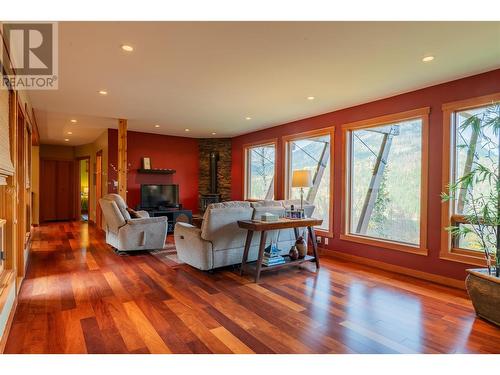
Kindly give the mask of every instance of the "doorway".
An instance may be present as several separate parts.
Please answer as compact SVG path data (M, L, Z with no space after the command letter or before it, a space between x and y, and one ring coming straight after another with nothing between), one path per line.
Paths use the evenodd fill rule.
M96 226L100 229L102 229L102 212L99 204L99 200L102 196L102 154L104 153L100 149L96 154L95 178L96 200Z
M85 157L79 158L77 160L78 169L77 194L77 212L79 220L87 222L89 220L90 204L90 155Z

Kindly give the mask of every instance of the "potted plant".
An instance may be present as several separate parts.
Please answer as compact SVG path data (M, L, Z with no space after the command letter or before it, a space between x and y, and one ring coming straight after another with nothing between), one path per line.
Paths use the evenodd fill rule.
M441 195L443 201L448 201L460 208L462 225L454 225L446 228L452 235L454 239L466 238L483 251L487 268L467 269L466 287L477 315L500 326L500 102L488 107L484 110L469 117L461 123L457 125L460 135L466 133L471 135L469 143L464 140L462 147L466 147L468 155L465 159L463 175L448 186L449 191Z

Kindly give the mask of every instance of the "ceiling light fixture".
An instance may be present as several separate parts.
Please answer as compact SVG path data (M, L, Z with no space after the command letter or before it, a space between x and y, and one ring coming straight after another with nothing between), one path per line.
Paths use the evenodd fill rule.
M435 58L434 56L431 55L423 57L422 61L425 62L429 62L434 60Z
M161 126L159 124L155 124L154 126L155 128L159 128Z
M69 139L67 138L64 139L65 142L69 142Z
M108 93L108 91L106 90L100 90L98 93L102 95L107 95Z
M131 52L135 49L132 46L124 44L124 45L121 46L122 50L126 51L127 52Z
M191 130L187 128L183 130L186 132L189 132Z
M215 132L210 133L213 135L214 135L218 134Z
M313 100L316 98L313 96L308 96L307 99L308 100L312 101Z
M77 120L75 119L71 119L70 122L73 123L77 123Z
M248 116L244 118L247 120L247 121L252 119L252 118Z
M67 132L68 135L72 135L73 133L70 131Z

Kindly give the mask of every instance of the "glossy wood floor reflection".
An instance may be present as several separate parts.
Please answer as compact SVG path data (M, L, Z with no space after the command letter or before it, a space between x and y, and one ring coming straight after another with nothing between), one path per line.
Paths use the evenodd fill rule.
M149 254L120 257L105 245L102 235L91 226L78 222L46 225L35 230L28 276L22 286L18 305L5 353L459 353L500 353L500 330L476 317L465 292L397 275L323 257L320 274L298 269L290 269L264 274L258 285L230 270L219 271L212 274L201 272L186 265L166 264Z

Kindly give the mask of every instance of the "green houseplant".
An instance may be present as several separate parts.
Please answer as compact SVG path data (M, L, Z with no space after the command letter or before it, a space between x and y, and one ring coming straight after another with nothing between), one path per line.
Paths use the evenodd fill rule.
M464 142L456 146L466 148L467 154L463 161L463 174L448 185L448 192L442 192L442 200L454 204L462 219L461 225L453 225L447 228L454 239L468 238L468 242L484 252L487 269L469 269L466 284L467 290L478 316L500 325L500 103L495 103L470 116L460 123L456 124L457 132ZM467 141L463 134L471 135Z

